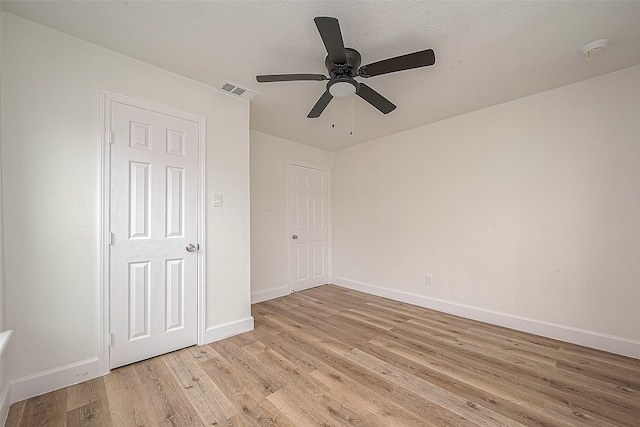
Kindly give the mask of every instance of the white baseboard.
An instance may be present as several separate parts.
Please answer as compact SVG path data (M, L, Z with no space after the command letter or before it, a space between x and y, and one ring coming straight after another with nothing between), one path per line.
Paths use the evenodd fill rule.
M8 386L1 396L0 420L5 420L10 405L23 400L102 376L103 374L100 370L100 363L97 357L19 378L10 381ZM254 320L251 316L246 318L209 328L206 330L205 337L207 343L217 341L231 336L250 331L254 329Z
M249 317L235 321L223 324L208 328L205 333L205 337L206 343L209 343L217 341L246 332L252 331L254 328L254 318L250 315Z
M540 321L523 317L484 309L409 293L393 290L333 276L333 284L346 288L363 292L458 316L516 330L609 352L634 358L640 359L640 342L619 337L552 323Z
M99 360L96 357L60 367L44 371L10 381L10 398L11 404L36 396L102 376Z
M253 304L285 296L291 294L288 286L285 287L283 287L261 292L258 292L251 295L251 304Z

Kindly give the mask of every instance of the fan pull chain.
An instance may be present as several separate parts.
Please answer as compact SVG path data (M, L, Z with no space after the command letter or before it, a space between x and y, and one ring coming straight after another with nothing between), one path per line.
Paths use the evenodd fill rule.
M332 128L335 128L335 108L336 110L335 104L336 104L335 100L334 100L332 108Z
M349 135L352 136L353 134L353 96L351 96L350 99L350 130Z

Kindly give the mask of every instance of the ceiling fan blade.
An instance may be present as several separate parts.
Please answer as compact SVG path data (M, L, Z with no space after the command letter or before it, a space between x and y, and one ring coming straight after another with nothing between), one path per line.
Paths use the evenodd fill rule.
M346 54L338 20L332 17L315 17L314 21L316 25L327 51L329 60L334 64L345 64L347 61Z
M433 65L435 62L435 52L431 49L420 51L380 61L360 67L358 72L359 76L366 78L394 72Z
M329 103L333 98L327 89L316 103L309 113L307 118L318 118L322 113Z
M380 111L384 114L388 114L396 108L396 106L384 97L370 87L363 83L359 83L359 87L356 94L369 103Z
M260 75L256 77L257 82L263 83L272 82L301 81L322 81L328 79L324 75L318 74L278 74L276 75Z

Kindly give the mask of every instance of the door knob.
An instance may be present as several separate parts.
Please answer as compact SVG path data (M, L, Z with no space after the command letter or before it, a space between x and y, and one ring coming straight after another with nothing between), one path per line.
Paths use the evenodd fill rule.
M189 244L186 246L186 250L189 252L194 252L196 250L196 246L193 244Z
M296 239L299 237L297 235L293 235L292 238L292 239Z

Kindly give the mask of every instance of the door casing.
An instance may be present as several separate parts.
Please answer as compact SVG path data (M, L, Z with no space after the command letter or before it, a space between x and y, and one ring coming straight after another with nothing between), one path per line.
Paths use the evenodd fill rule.
M194 122L198 125L198 135L197 208L197 236L199 247L197 254L197 330L197 341L199 346L205 343L206 320L206 291L205 287L206 269L205 196L206 127L206 121L204 117L103 90L100 94L100 131L102 148L101 153L101 182L100 215L101 232L100 237L100 295L99 299L100 313L100 323L98 347L98 356L100 373L104 375L110 372L110 317L110 238L111 234L110 225L110 202L111 198L110 189L111 170L110 155L111 122L112 106L115 102L167 115L174 116L183 120Z

